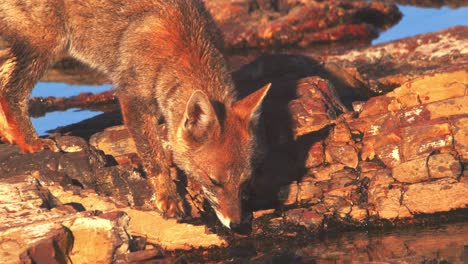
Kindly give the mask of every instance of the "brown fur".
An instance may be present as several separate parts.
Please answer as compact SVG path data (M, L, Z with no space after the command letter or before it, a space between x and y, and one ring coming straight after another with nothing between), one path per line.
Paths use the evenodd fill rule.
M263 89L243 100L235 103L236 97L231 79L222 54L222 38L211 17L200 0L144 0L134 1L112 0L69 1L65 0L1 0L0 5L0 32L10 44L10 49L0 55L0 135L5 141L18 144L26 153L41 150L45 144L50 147L50 142L38 138L27 115L27 104L32 88L53 61L66 52L77 59L107 74L117 88L125 123L134 139L150 180L156 189L154 200L157 207L171 217L182 213L182 204L171 177L169 165L161 147L157 123L161 114L168 124L168 135L176 164L190 176L202 184L218 215L226 226L240 224L242 212L240 200L241 186L247 182L252 174L251 161L254 155L255 135L252 128L261 102L268 88Z

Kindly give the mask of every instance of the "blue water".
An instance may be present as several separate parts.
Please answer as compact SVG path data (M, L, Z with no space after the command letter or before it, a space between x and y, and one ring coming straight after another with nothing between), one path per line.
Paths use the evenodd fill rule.
M68 125L79 122L86 119L93 117L101 113L101 112L97 111L83 110L77 108L73 108L65 111L58 111L47 113L45 116L37 118L30 118L39 136L48 135L47 131L55 128Z
M39 135L46 135L48 130L67 125L79 122L85 119L93 117L101 113L102 112L97 111L83 110L75 108L64 111L59 111L47 113L46 115L38 118L30 118L38 134ZM111 89L112 85L100 85L96 86L88 85L70 85L62 83L57 83L49 82L51 83L39 82L33 90L31 97L38 97L40 96L45 97L49 96L62 97L70 97L84 92L97 93L103 92Z
M447 7L437 8L423 8L411 6L398 5L399 8L403 15L403 17L399 23L381 34L378 38L373 41L372 44L377 44L425 33L437 31L459 25L463 25L468 26L468 7L464 7L453 9Z
M45 97L49 96L62 97L68 97L76 95L80 93L88 92L93 93L98 93L106 91L111 89L113 87L110 85L71 85L63 83L51 82L39 82L35 87L32 92L31 97Z

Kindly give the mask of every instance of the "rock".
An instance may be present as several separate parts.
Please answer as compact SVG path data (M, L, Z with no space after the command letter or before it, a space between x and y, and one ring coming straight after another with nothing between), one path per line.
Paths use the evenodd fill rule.
M403 133L402 148L402 155L405 160L409 160L416 159L420 157L424 157L435 150L447 147L452 147L453 137L450 130L451 128L450 124L443 122L444 123L416 125L411 127L404 128Z
M69 260L68 255L74 243L74 239L72 233L64 227L55 227L56 229L48 230L47 234L41 234L40 241L36 243L28 245L28 249L19 255L19 259L21 263L61 263L65 263ZM9 242L1 241L3 246L0 250L3 253L7 251L9 256L2 255L2 261L11 262L15 262L18 260L17 255L18 253L13 250L16 249L22 248L17 245L12 246ZM28 235L35 236L29 233L24 233L22 237L10 237L16 240L16 244L22 238ZM35 231L44 227L42 226L35 226Z
M421 158L402 163L397 166L393 168L392 174L393 178L394 178L400 182L409 183L414 183L424 181L429 179L429 173L427 163L427 158Z
M278 198L281 203L285 205L290 205L294 204L298 202L298 197L300 190L297 182L292 182L292 183L288 185L281 188L278 194Z
M350 211L349 214L354 221L361 222L365 221L368 217L368 213L367 209L359 207L360 206L353 206Z
M228 48L236 49L278 47L296 45L307 45L313 43L322 43L332 41L341 41L353 39L370 39L376 36L376 29L394 24L400 19L401 15L395 5L368 3L359 1L350 3L343 1L339 1L331 3L324 3L312 0L292 2L277 1L269 3L262 1L251 2L247 1L212 1L206 0L205 3L223 32ZM370 17L377 18L372 20L367 19Z
M350 168L356 168L358 165L358 155L356 149L352 146L345 143L331 143L327 145L327 154L328 152L333 160L334 161L340 163Z
M311 231L318 230L321 226L324 218L323 214L317 212L311 208L301 208L289 210L284 213L284 218L286 222L290 223L295 225L302 226Z
M127 207L119 209L123 211L130 217L129 225L127 232L132 235L136 235L146 237L148 242L156 244L161 246L165 249L173 250L178 249L185 249L214 246L222 246L227 243L215 234L211 235L205 234L205 228L202 226L196 226L178 223L175 219L165 219L157 212L136 210ZM66 192L59 188L53 188L51 192L62 201L68 203L80 203L88 210L94 210L105 211L114 210L117 208L114 202L92 192L86 195L77 196L70 192Z
M305 177L298 185L299 189L299 191L297 197L297 202L301 203L302 204L312 204L317 203L322 199L323 193L327 188L327 184L322 182L317 182L313 179Z
M96 216L81 217L75 219L71 219L62 223L66 227L73 233L73 247L68 255L69 259L74 263L112 263L115 259L116 255L128 252L128 244L129 236L127 233L129 218L126 214L117 212L107 213Z
M116 157L120 157L124 155L128 155L133 153L137 153L136 147L134 142L125 126L120 126L111 127L106 129L102 132L94 134L90 137L89 144L102 151L106 154Z
M441 154L436 154L430 156L427 163L429 172L429 176L432 178L438 178L451 177L456 179L462 173L462 168L459 160L455 158L452 154L448 153Z
M466 208L468 203L468 182L464 182L462 183L450 178L445 178L436 181L412 184L408 186L406 191L403 196L402 203L410 211L414 214L423 214L421 213L429 214L437 212L444 212L459 208Z
M75 152L80 152L88 149L88 144L84 139L80 137L66 136L58 136L60 137L55 137L54 140L56 141L57 145L61 151L70 153Z
M390 92L384 95L392 101L397 101L393 104L398 105L400 99L406 100L405 103L400 104L400 108L408 108L413 106L451 99L465 96L466 89L465 85L467 70L460 70L460 71L437 73L431 76L426 75L413 79L409 82L412 85L401 86ZM396 111L400 109L392 109ZM411 101L408 100L409 97Z
M325 194L324 198L323 203L329 212L335 214L336 218L347 218L352 209L352 205L349 201L342 197L338 196Z
M384 219L391 219L409 217L411 216L407 209L401 204L401 199L403 192L403 186L399 184L394 183L394 180L391 176L391 172L388 169L378 170L371 172L370 181L368 195L368 202L374 206L369 212L371 216L375 214Z
M466 69L466 64L467 52L465 38L466 26L459 26L437 32L429 33L412 37L346 52L332 56L329 54L322 55L330 61L335 63L343 68L351 67L355 69L368 83L373 91L380 93L388 92L415 78L422 75L431 75L428 73L435 73L450 72ZM416 95L410 95L407 97L399 97L405 102L413 102L417 99Z
M41 176L37 175L18 175L0 179L0 197L3 202L0 206L0 255L4 261L15 263L20 260L29 261L46 261L46 263L61 263L65 260L70 260L76 263L109 263L128 254L130 236L145 236L148 242L171 250L182 249L186 250L201 247L226 246L226 241L214 234L206 234L205 227L179 223L175 220L167 220L155 212L141 211L116 205L112 198L98 195L95 191L84 190L77 194L72 191L67 191L52 182L48 183L40 180ZM71 210L66 205L82 208L78 210Z
M330 180L332 176L333 173L342 170L345 166L341 164L332 164L328 166L322 166L310 169L307 173L308 175L312 175L316 180L317 181L321 181Z
M80 263L108 263L112 261L115 248L124 244L128 241L120 241L108 236L102 236L103 233L118 231L122 233L126 226L117 221L108 224L102 229L101 222L106 220L99 216L93 216L89 213L69 213L62 211L53 211L46 209L62 203L59 198L53 196L47 188L40 184L38 180L32 176L26 175L22 175L0 180L0 195L3 202L1 216L2 228L0 228L0 253L3 261L15 263L20 259L34 261L47 261L47 263L62 263L70 258ZM66 224L71 222L80 222L85 226L85 230L80 230ZM88 247L90 241L95 241L94 247ZM111 251L106 245L113 247ZM127 250L124 246L123 251Z
M253 218L256 219L257 219L266 215L270 215L274 213L275 211L275 209L265 209L267 210L262 210L254 211L253 214Z
M324 162L324 147L322 142L315 142L309 149L307 153L307 155L305 163L305 167L308 168L316 167L320 165Z
M463 117L461 118L456 119L453 123L454 146L456 151L457 151L460 156L460 158L463 162L468 163L468 117Z
M343 110L344 108L337 97L335 89L329 81L314 77L310 77L308 78L302 79L298 82L297 87L298 99L292 100L288 105L291 116L294 136L297 137L319 130L330 124L332 120L336 118L336 110Z
M176 219L164 219L158 212L147 212L130 209L127 209L126 212L131 218L129 229L130 234L146 237L148 242L162 246L165 250L173 250L180 249L189 250L196 248L223 247L227 245L227 242L219 236L215 234L206 234L205 227L181 223L177 223Z

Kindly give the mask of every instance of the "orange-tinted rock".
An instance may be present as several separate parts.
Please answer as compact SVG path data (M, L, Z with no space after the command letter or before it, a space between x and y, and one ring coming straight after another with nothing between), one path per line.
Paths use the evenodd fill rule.
M397 181L407 183L415 183L427 180L429 179L429 173L427 165L427 158L420 158L414 160L408 161L400 164L393 168L392 175Z
M325 194L324 196L323 203L327 209L329 211L335 213L341 218L346 218L351 211L352 210L352 206L351 202L342 197L333 195Z
M353 199L352 197L354 192L356 191L358 187L355 185L348 185L348 186L337 188L335 188L327 192L326 194L329 195L343 198L349 201L352 201Z
M292 121L292 125L295 137L297 137L313 132L317 131L332 123L331 121L336 118L336 110L342 110L342 106L339 100L336 96L336 92L331 82L317 77L308 77L299 81L297 85L297 93L299 98L291 101L288 106Z
M429 76L429 75L418 77L402 85L386 95L387 98L394 98L398 100L407 98L409 96L415 96L416 94L418 100L413 100L414 104L404 104L405 107L410 107L419 104L427 104L433 102L445 100L465 96L467 77L468 73L465 69L460 71L439 73Z
M321 142L315 142L309 149L307 153L306 161L305 162L305 167L308 168L316 167L320 165L324 162L324 150L323 143Z
M430 114L431 119L435 119L442 118L449 116L465 115L468 111L468 96L462 96L464 97L459 97L446 100L432 103L427 105L427 110Z
M313 179L307 178L306 179L302 181L298 184L299 190L299 192L297 196L297 201L300 203L308 204L309 203L315 203L319 202L326 188L323 183L317 182Z
M359 164L359 169L361 173L362 174L363 174L374 171L383 169L385 167L380 164L376 162L371 162L361 161Z
M450 124L446 123L440 123L438 124L431 124L415 126L404 128L402 138L403 136L402 145L402 155L405 160L410 160L415 159L419 157L423 157L436 150L446 147L452 147L453 137L451 133L451 128Z
M70 231L63 227L57 227L57 229L50 230L48 234L43 235L40 240L40 241L31 245L27 245L30 247L19 256L20 263L46 263L55 264L66 263L68 259L68 255L73 245L73 237ZM8 262L6 257L2 260ZM12 254L14 252L13 250L8 253ZM6 242L7 245L11 243ZM0 242L3 244L4 242Z
M66 152L78 152L83 151L89 148L88 144L84 139L80 137L66 136L56 137L55 140L58 147L59 147L61 151Z
M209 247L217 246L218 247L226 246L226 241L216 234L207 234L204 226L196 226L183 223L179 223L174 219L164 219L158 212L148 212L130 209L127 209L126 212L131 219L129 225L128 232L134 235L146 237L148 242L162 246L164 249L171 250L182 249L189 250L194 248Z
M70 260L74 263L109 263L113 261L116 254L122 254L128 251L128 243L129 237L126 231L128 225L129 219L127 215L122 213L115 212L96 216L92 216L72 219L63 223L73 234L73 247L69 255Z
M463 162L468 162L468 117L464 117L462 118L456 119L453 123L454 129L453 127L454 141L454 146L460 157Z
M354 221L356 221L361 222L366 220L368 216L368 210L364 208L362 208L358 206L352 206L351 211L349 214Z
M370 181L368 193L368 202L373 205L373 208L369 211L370 215L376 215L381 218L386 219L394 219L398 217L409 217L410 215L408 211L401 205L401 201L403 186L394 183L395 180L391 177L390 171L386 170L377 170L365 175L370 176Z
M388 108L391 101L391 99L385 96L380 96L376 97L372 97L362 106L362 110L360 114L360 117L364 117L377 115L379 114L386 113L390 110Z
M446 72L450 72L466 70L466 47L465 38L466 27L460 26L436 32L430 33L364 48L355 50L334 56L327 56L326 59L340 65L346 64L349 67L355 67L360 74L366 78L372 90L378 92L387 92L396 87L402 86L405 82L410 81L422 75L428 75ZM403 107L410 107L419 104L417 95L404 92L409 95L402 96L390 104L390 109L398 109L398 103ZM431 84L429 80L428 85L426 92L431 90ZM440 87L442 95L445 92ZM434 88L437 92L439 88ZM447 96L443 95L439 98Z
M20 175L0 180L0 196L4 202L1 209L0 219L3 225L0 229L0 255L5 263L17 263L20 258L27 263L43 263L63 263L70 259L75 263L110 263L120 247L122 253L127 250L128 240L125 229L126 224L124 215L117 213L98 216L93 216L88 212L78 213L73 210L51 210L47 209L64 203L50 191L48 186L36 179L39 175Z
M390 25L397 22L401 16L396 6L384 4L373 4L362 2L352 2L338 1L325 4L319 1L310 0L294 2L274 1L276 2L260 1L251 2L243 0L234 2L223 0L216 1L204 1L224 34L227 46L233 49L278 47L296 45L307 45L311 43L319 43L350 40L355 39L371 39L377 35L376 28ZM375 19L369 20L369 15Z
M449 177L456 178L460 175L462 171L462 167L459 160L455 158L452 154L448 153L440 154L431 155L428 159L427 166L428 164L429 176L432 178L440 178Z
M308 175L311 175L318 181L330 180L332 176L332 173L336 172L343 169L345 165L339 164L332 164L328 166L322 166L314 168L309 169L308 171Z
M300 208L296 209L289 210L284 213L284 217L286 222L305 227L309 230L313 231L319 229L321 225L324 218L323 214L317 212L311 208Z
M283 204L286 205L290 205L294 204L298 202L298 197L300 190L297 182L293 182L287 186L283 186L280 190L278 194L279 201Z
M352 168L356 168L358 164L358 155L356 149L352 146L345 143L331 143L327 145L327 151L330 155L333 160L346 166Z
M406 207L413 213L424 213L429 214L437 212L446 212L458 208L466 208L468 203L468 182L459 182L451 178L445 178L436 181L412 184L408 186L406 191L403 196L402 203Z
M96 148L102 150L105 154L115 156L119 156L133 153L137 153L136 147L134 142L125 126L116 126L107 129L100 133L94 134L90 139L90 144Z
M387 167L392 168L399 165L401 161L400 149L398 144L390 144L388 145L384 145L379 147L375 149L377 156Z
M353 142L351 132L349 127L348 126L345 122L337 122L330 134L328 138L331 142L340 143L349 143Z
M401 153L399 144L401 140L400 130L395 131L390 133L381 134L377 136L368 137L364 139L362 148L361 153L361 160L372 160L376 155L387 167L392 168L397 165L401 162Z

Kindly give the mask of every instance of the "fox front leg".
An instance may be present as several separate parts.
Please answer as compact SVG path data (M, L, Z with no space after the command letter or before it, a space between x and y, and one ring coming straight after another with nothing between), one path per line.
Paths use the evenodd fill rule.
M46 52L35 52L34 48L27 45L17 44L10 49L0 50L0 136L3 141L12 144L17 144L23 152L28 153L37 152L45 148L55 151L59 151L54 141L49 139L42 139L38 137L29 118L28 111L28 105L29 99L33 86L46 70L53 55Z
M157 110L157 103L152 99L144 99L140 97L126 95L124 91L118 95L125 124L135 142L138 152L148 176L148 180L154 190L153 199L155 205L162 213L166 217L171 217L180 218L185 216L184 206L184 201L177 191L177 187L174 181L176 177L177 171L169 165L170 158L164 151L161 140L163 131L160 131L158 124L159 114Z

